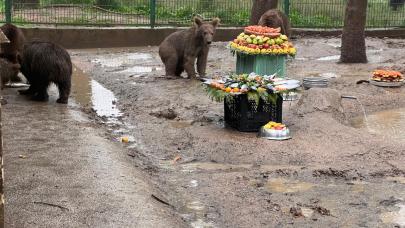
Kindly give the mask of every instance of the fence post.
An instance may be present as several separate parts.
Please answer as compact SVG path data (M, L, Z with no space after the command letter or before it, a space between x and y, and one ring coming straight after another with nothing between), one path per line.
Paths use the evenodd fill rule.
M6 21L7 23L11 23L12 21L12 0L5 0L5 13Z
M156 13L156 0L150 0L150 27L153 29L155 27Z
M290 0L284 0L284 10L285 14L289 17L290 11Z

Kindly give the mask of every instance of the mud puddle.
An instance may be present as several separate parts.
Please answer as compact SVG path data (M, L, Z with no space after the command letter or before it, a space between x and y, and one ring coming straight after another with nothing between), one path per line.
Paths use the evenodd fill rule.
M302 166L282 165L266 165L244 164L232 164L212 162L193 162L178 164L176 162L172 161L165 160L160 162L160 167L169 170L178 170L178 171L191 173L196 172L214 172L212 171L221 172L242 172L255 169L264 172L269 172L281 170L290 171L297 171L306 168Z
M273 179L269 180L265 187L269 192L282 193L287 193L304 192L309 190L313 188L314 184L303 182L287 180L288 179L276 178L278 179Z
M213 222L209 221L205 218L207 214L210 214L207 207L200 201L196 200L192 200L194 201L187 202L180 210L184 219L188 220L193 228L204 228L215 227Z
M378 112L364 116L357 117L351 120L351 125L356 128L366 128L369 132L374 133L396 139L405 139L405 108L399 109L389 110Z
M72 95L77 105L86 108L91 108L95 115L101 118L101 122L107 125L108 129L115 140L116 141L124 143L127 148L132 149L141 146L135 142L135 138L130 133L134 126L126 124L122 119L123 114L117 106L118 99L116 97L114 93L92 78L78 67L74 66L72 80Z
M112 73L122 74L128 76L135 77L139 77L144 75L150 73L157 71L162 70L162 67L156 66L156 62L152 55L148 53L127 53L125 54L115 54L107 56L101 56L91 61L91 62L101 66L105 68L113 68L108 71Z
M151 54L145 53L128 53L124 54L116 54L105 56L100 56L91 61L91 62L102 66L103 67L117 67L136 64L140 62L144 62L153 60L153 58Z
M76 102L80 105L84 107L91 107L99 117L106 118L108 123L117 123L119 118L122 114L116 105L117 100L114 94L109 90L104 87L99 83L91 78L81 70L74 66L72 81L72 93Z

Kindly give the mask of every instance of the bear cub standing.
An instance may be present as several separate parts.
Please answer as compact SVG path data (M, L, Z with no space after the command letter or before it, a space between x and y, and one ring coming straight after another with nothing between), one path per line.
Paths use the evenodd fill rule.
M22 51L24 43L25 43L25 37L23 33L19 28L12 24L8 23L7 23L0 27L0 28L3 32L5 36L9 39L10 43L2 43L0 46L1 46L1 50L0 57L6 59L14 64L19 63L19 57Z
M47 101L49 96L47 90L51 82L57 85L59 92L59 98L56 102L65 104L68 103L68 99L70 92L71 86L72 64L70 56L66 50L62 47L53 43L39 41L35 41L25 44L22 54L21 68L21 72L27 79L30 85L30 87L26 90L20 90L19 93L27 95L32 95L33 100L42 101Z
M206 68L209 49L209 45L212 43L216 28L220 21L218 18L214 19L210 22L203 22L201 18L195 16L194 20L194 24L190 29L176 32L168 36L161 44L159 48L159 54L161 59L165 66L166 76L180 76L183 71L186 71L188 78L196 78L195 66L195 62L197 58L197 71L200 77L204 77Z
M6 64L11 66L13 70L11 71L5 70L8 72L4 75L0 75L2 76L3 87L5 83L10 81L14 82L18 82L22 80L18 76L19 70L16 68L19 68L19 64L21 59L21 53L25 42L25 38L23 32L19 28L12 24L6 23L0 27L0 28L9 41L8 43L2 43L0 46L1 48L0 57L2 60L2 65ZM6 68L11 69L7 65Z
M291 33L291 26L288 18L282 11L275 9L270 9L262 15L257 25L270 27L275 28L281 27L281 34L287 35L290 39Z
M0 67L1 85L1 90L3 90L5 86L5 84L18 74L20 67L21 66L17 63L13 63L4 58L0 58Z

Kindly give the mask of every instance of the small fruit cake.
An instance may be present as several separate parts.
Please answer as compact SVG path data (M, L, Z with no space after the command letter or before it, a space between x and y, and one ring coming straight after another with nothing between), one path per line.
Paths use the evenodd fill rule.
M284 125L280 123L272 122L268 122L263 128L268 134L269 137L285 137L289 136L289 129Z

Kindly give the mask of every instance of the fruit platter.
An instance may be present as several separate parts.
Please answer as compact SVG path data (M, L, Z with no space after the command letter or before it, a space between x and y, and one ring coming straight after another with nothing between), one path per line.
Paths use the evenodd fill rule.
M249 26L245 28L243 33L239 34L237 38L230 42L229 47L233 53L242 53L252 55L284 55L295 56L296 52L295 48L286 35L282 35L280 32L280 28L273 28L262 26Z
M292 79L281 78L277 78L276 75L265 76L258 75L254 73L249 74L236 74L232 75L219 79L204 79L204 83L208 94L212 99L218 101L222 101L226 97L243 94L247 94L249 100L253 100L258 103L261 98L265 101L270 101L274 103L276 99L278 94L282 95L283 94L293 92L297 90L300 86L300 81Z
M262 127L259 134L260 137L273 140L286 140L291 138L289 129L284 124L271 121Z
M405 80L403 76L400 72L396 71L388 70L375 70L372 77L370 81L370 83L377 86L388 87L398 87L403 85Z

